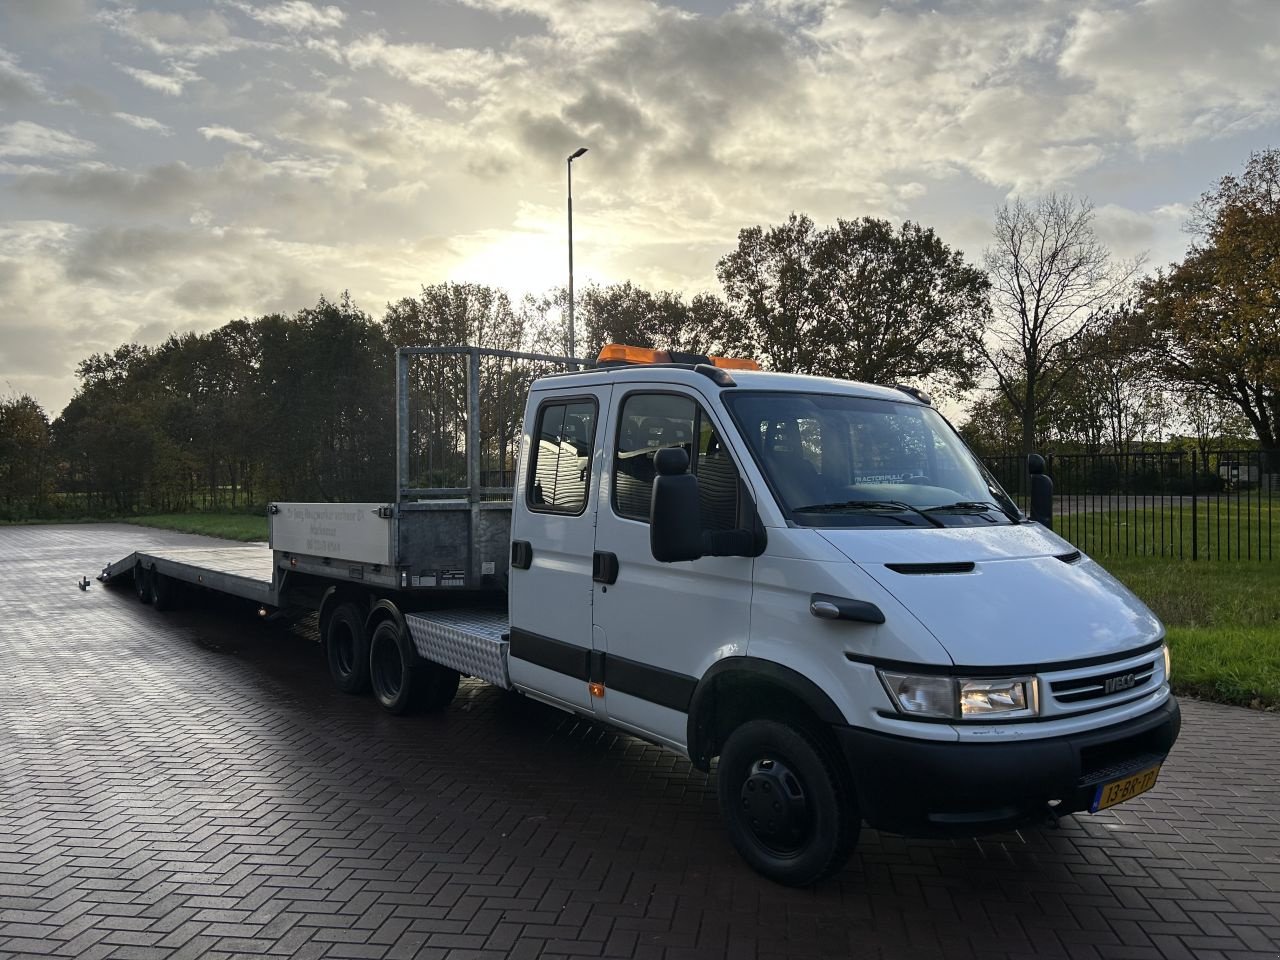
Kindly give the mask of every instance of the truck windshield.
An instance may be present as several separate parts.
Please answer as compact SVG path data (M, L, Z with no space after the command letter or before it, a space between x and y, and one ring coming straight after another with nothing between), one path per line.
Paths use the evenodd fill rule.
M958 526L1017 522L1021 519L1016 506L935 409L913 403L820 393L726 391L725 402L781 505L796 524L807 526Z

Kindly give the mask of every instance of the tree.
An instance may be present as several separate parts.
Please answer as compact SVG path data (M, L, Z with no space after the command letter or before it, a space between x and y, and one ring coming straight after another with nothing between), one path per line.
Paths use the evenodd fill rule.
M1049 195L1029 205L1021 199L998 208L993 233L995 243L985 251L985 264L991 280L993 323L974 343L999 389L1021 420L1023 453L1035 451L1040 410L1051 402L1075 367L1090 356L1084 341L1102 325L1109 310L1121 300L1141 261L1118 264L1094 233L1092 203L1067 196Z
M1199 200L1191 225L1195 239L1184 261L1142 282L1141 320L1146 339L1166 374L1186 389L1199 390L1235 406L1248 421L1262 447L1271 451L1280 447L1280 151L1274 149L1252 155L1242 176L1226 176Z
M817 242L815 224L807 215L792 213L786 223L765 229L757 225L740 230L737 248L718 261L717 271L733 316L723 335L725 351L754 356L767 368L784 372L825 373L826 343L830 338L830 325L826 323L813 261Z
M724 329L727 311L724 301L713 294L700 293L687 303L679 292L663 290L654 293L627 282L606 286L591 285L583 291L577 310L583 320L585 356L594 357L605 343L616 343L696 353L710 353Z
M13 397L0 397L0 499L3 503L3 515L11 519L24 515L39 515L52 490L51 437L48 417L35 399L26 394Z
M752 227L740 231L738 248L720 260L717 270L729 304L728 316L715 319L710 331L728 352L754 354L770 369L867 380L873 382L924 381L951 393L972 385L976 366L973 347L987 320L986 279L929 229L907 221L897 230L887 221L865 218L818 229L807 216L793 214L785 224L767 229Z
M875 383L927 381L934 389L953 395L973 387L977 365L972 344L979 338L988 321L987 280L982 271L966 263L960 253L949 248L931 229L906 221L897 232L888 221L866 218L854 221L838 220L835 226L819 233L816 256L816 278L827 324L831 326L830 373Z

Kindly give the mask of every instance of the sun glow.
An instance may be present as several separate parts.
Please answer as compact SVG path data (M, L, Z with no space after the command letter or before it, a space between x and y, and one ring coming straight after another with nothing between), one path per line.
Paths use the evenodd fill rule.
M448 277L451 281L482 283L502 289L516 299L528 294L538 295L568 283L568 250L563 228L558 231L548 224L545 230L510 232L494 231L468 238L468 249ZM580 286L585 279L579 269L575 280Z

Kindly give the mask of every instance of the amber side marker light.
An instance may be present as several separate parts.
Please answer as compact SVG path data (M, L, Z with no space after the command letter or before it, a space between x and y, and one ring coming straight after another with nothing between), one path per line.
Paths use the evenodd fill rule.
M590 693L593 698L603 698L605 694L605 687L603 683L591 682L589 686Z
M619 344L607 344L602 349L597 359L597 365L646 364L671 363L708 364L723 369L750 370L762 369L755 360L748 358L731 358L663 350Z

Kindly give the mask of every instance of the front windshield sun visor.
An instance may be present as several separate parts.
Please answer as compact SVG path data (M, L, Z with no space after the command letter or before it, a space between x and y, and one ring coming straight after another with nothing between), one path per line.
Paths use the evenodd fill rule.
M724 398L728 409L780 506L794 525L814 527L968 526L1023 522L1016 505L964 443L948 422L933 408L906 400L880 399L843 394L772 391L740 391Z

